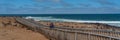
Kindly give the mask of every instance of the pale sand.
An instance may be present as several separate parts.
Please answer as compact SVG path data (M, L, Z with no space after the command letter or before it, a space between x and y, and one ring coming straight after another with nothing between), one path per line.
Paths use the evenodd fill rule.
M48 40L48 38L47 38L43 35L39 33L31 31L32 30L27 30L24 25L22 25L16 22L14 18L10 17L0 17L0 40Z
M7 27L1 27L0 30L0 40L48 40L45 36L39 33L28 30L24 29L26 28L14 27L9 26Z

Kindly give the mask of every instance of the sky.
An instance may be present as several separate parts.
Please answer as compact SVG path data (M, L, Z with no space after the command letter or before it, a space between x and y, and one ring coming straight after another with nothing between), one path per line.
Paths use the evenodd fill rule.
M98 13L102 14L100 13L104 14L102 13L120 13L120 0L0 0L0 14L65 14L63 13L68 14L72 14L70 13L74 14L72 13L81 14L88 13L89 14L94 13L98 14L96 13L100 14Z

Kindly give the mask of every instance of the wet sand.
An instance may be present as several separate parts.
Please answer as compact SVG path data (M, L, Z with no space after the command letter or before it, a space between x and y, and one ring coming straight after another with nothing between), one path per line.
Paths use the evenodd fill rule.
M27 30L24 25L22 25L15 21L15 19L11 17L0 17L0 40L48 40L45 36L39 33L31 31L32 30Z

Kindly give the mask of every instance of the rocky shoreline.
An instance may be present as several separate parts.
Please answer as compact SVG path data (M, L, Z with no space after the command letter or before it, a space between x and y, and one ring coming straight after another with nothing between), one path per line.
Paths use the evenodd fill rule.
M56 27L62 27L75 28L83 28L96 29L100 29L109 30L116 31L120 31L120 27L113 26L105 24L97 23L81 23L69 22L52 22ZM39 23L45 25L46 26L50 26L51 21L50 23L50 21L38 21Z

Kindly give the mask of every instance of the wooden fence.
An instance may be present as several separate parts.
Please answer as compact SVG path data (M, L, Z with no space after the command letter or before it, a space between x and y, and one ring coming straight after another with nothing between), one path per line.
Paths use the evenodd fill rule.
M34 21L29 20L22 18L16 17L18 18L15 18L18 22L22 24L27 26L27 28L31 29L31 30L39 32L43 34L49 38L49 39L54 40L120 40L120 32L116 31L109 30L105 30L91 29L82 29L78 28L80 29L72 28L58 27L56 27L52 29L50 29L50 28L40 24Z

